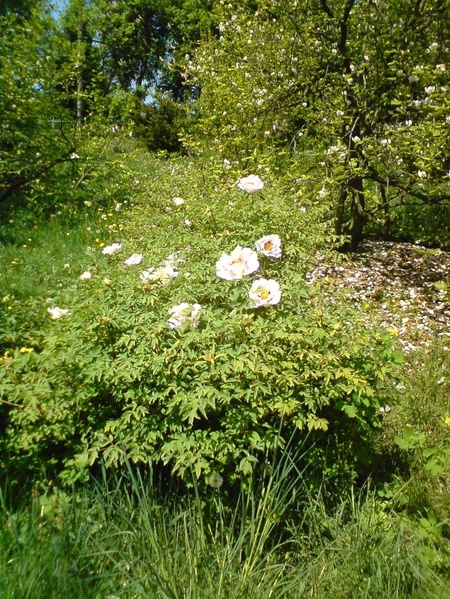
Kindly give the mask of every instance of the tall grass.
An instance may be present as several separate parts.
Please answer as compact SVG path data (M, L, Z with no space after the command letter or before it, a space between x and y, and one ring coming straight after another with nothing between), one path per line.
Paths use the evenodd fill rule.
M1 496L0 570L0 597L5 598L59 599L66 596L83 599L144 598L178 599L321 598L401 598L434 599L448 597L444 579L437 575L426 561L430 548L410 522L384 509L369 488L342 500L334 509L327 509L321 496L308 494L303 488L301 475L289 460L284 460L263 485L242 492L232 507L221 499L220 490L199 486L189 494L162 497L160 489L152 484L150 474L130 469L112 476L106 474L69 496L56 489L39 489L19 508L10 513L7 500L8 490L4 485Z

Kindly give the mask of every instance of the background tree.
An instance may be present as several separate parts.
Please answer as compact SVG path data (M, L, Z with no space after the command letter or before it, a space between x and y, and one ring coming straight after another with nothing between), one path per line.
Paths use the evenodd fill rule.
M317 154L313 164L322 163L322 187L320 197L331 194L334 198L336 233L350 235L352 249L356 249L367 221L381 211L388 225L390 203L410 201L441 203L449 200L448 155L448 135L449 105L447 92L449 47L449 7L439 0L380 2L357 2L353 0L331 0L318 3L306 0L272 2L246 3L242 6L223 5L219 39L204 40L194 60L187 63L189 79L203 90L198 108L203 134L225 153L257 160L257 154L273 147L279 156L281 147L303 160L305 155Z
M108 0L97 0L95 4L98 19L97 24L101 44L104 50L102 61L102 67L109 76L111 82L118 82L123 90L133 91L138 101L145 100L151 87L155 85L161 62L165 58L167 41L170 31L170 26L167 20L163 3L150 0L116 0L112 3Z
M218 37L218 30L217 26L219 21L217 8L212 0L169 0L166 7L167 18L171 25L168 51L158 83L158 87L176 101L189 101L192 96L196 97L195 91L186 86L183 75L183 67L186 57L190 58L191 54L195 51L200 41L208 38L212 35Z
M72 123L70 115L64 108L56 88L58 76L56 71L54 38L55 24L50 14L49 7L43 4L41 9L32 10L30 18L24 19L14 14L9 14L0 18L1 43L0 48L0 81L2 93L0 95L0 113L2 117L2 133L0 141L0 202L6 200L24 187L46 176L55 166L64 162L70 162L75 149L72 133Z
M73 111L78 127L82 124L87 114L93 110L98 111L109 90L107 79L101 68L102 53L98 41L98 31L96 17L91 0L71 0L67 5L61 17L59 24L60 52L60 70L63 74L59 88L65 96L66 105Z
M13 15L26 18L30 17L34 9L38 8L41 4L40 0L37 1L33 0L3 0L0 6L0 16Z

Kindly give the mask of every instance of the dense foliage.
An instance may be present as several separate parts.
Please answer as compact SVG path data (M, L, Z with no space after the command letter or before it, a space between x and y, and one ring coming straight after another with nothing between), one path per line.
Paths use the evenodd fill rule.
M0 79L2 92L0 96L0 113L2 117L2 134L0 140L0 203L26 188L29 192L29 184L46 177L59 165L71 162L75 151L71 116L65 108L57 87L61 80L55 66L54 53L54 40L52 36L52 20L49 15L35 13L26 21L15 15L0 18L1 37L0 54Z
M8 124L2 147L0 181L3 200L16 195L43 177L69 173L57 167L79 153L74 139L91 135L92 128L122 129L146 141L148 148L173 152L213 149L225 159L236 158L245 169L254 170L258 164L269 162L283 173L288 165L297 164L298 185L310 180L312 171L318 184L314 192L332 201L335 233L348 238L350 249L356 249L366 230L438 243L446 242L450 192L448 71L449 7L442 0L379 2L328 0L318 4L309 0L231 3L197 0L189 2L141 0L109 3L101 0L70 0L56 21L44 2L31 11L25 2L21 10L4 9L2 35L2 111ZM433 235L431 222L443 223Z

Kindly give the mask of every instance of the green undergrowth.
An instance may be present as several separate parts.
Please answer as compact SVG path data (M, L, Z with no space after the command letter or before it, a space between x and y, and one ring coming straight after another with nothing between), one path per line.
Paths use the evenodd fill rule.
M419 517L424 534L450 536L449 520L450 506L450 380L448 374L450 370L450 347L445 337L434 341L428 350L421 350L408 357L404 375L397 387L397 393L384 416L384 425L376 435L375 452L388 457L388 463L381 461L387 469L386 485L378 491L382 497L396 497L397 508Z

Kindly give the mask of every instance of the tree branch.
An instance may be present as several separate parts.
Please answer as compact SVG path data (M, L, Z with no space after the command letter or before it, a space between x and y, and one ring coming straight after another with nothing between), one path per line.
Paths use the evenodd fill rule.
M57 165L71 160L70 156L74 153L76 147L71 147L64 155L43 166L38 170L32 174L13 177L11 177L9 183L6 177L6 190L1 193L0 198L0 204L6 200L16 191L27 184L37 179Z

